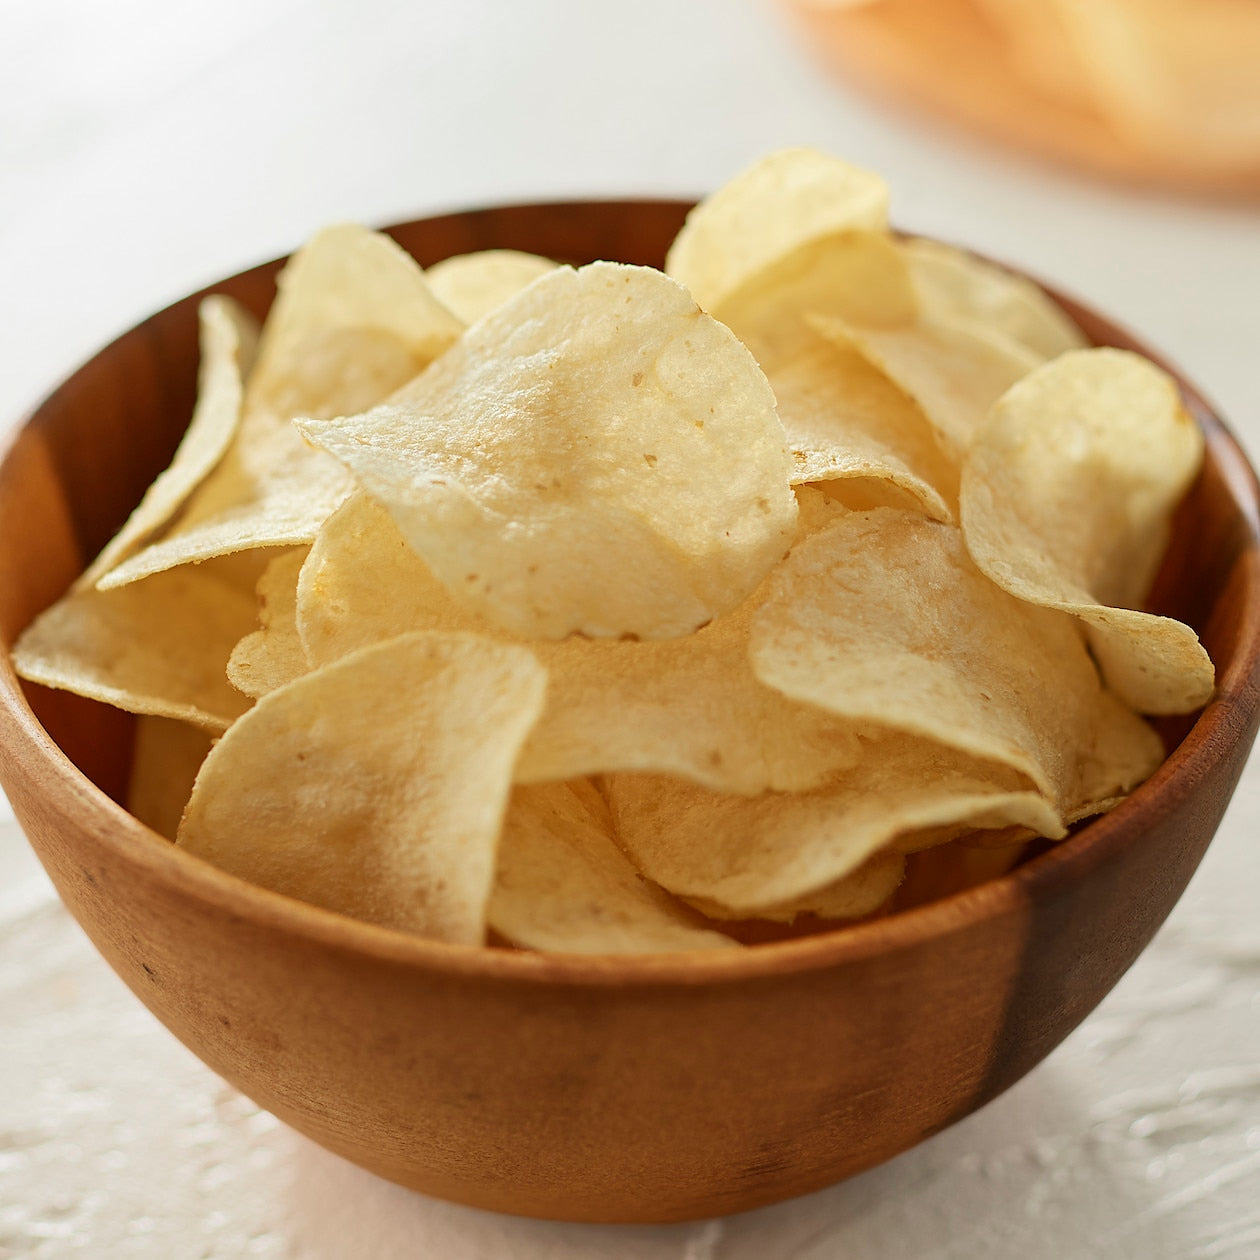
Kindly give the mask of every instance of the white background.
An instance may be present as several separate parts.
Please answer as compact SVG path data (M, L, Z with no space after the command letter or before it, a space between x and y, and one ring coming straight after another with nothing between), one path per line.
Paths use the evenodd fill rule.
M148 0L0 0L0 422L10 423L79 361L142 316L217 277L290 249L322 223L351 218L375 224L489 202L610 194L697 195L775 146L809 143L882 171L892 183L899 224L973 245L1044 275L1129 324L1182 365L1219 403L1251 450L1260 449L1260 213L1104 188L988 150L871 104L827 78L777 9L756 0L472 0L448 4L377 0L226 0L195 6ZM881 1169L806 1199L729 1220L658 1229L580 1227L516 1221L429 1201L373 1179L279 1126L200 1067L121 987L58 905L5 810L0 816L0 1259L73 1256L158 1258L603 1257L618 1260L821 1260L832 1257L1135 1257L1239 1260L1260 1254L1260 772L1250 773L1187 896L1151 949L1094 1016L1041 1067L985 1111Z

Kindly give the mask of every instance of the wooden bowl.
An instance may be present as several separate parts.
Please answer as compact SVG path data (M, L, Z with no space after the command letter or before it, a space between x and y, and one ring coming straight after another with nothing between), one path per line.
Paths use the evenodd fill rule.
M118 806L130 755L130 718L73 696L18 685L6 656L0 671L0 777L20 820L69 909L132 991L198 1056L252 1099L316 1141L385 1177L445 1199L514 1213L587 1221L670 1221L738 1211L816 1189L889 1158L990 1100L1034 1066L1100 1001L1166 918L1216 829L1256 731L1259 626L1257 482L1234 441L1193 388L1184 389L1208 439L1207 466L1180 514L1158 601L1199 629L1219 668L1220 692L1198 719L1169 732L1176 749L1151 781L1109 815L1005 877L936 903L835 932L729 952L603 959L439 945L349 920L245 884L160 840ZM192 408L197 352L196 294L131 330L79 370L28 419L0 464L0 627L5 645L64 589L120 522L170 454ZM678 202L615 202L505 208L418 221L393 232L424 264L472 248L516 247L575 261L604 257L658 264L687 207ZM263 314L278 264L267 264L214 286ZM1067 304L1097 341L1131 348L1133 340L1101 318Z

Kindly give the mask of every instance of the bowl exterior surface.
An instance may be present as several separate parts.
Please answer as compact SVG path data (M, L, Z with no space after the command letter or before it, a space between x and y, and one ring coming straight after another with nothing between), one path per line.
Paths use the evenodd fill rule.
M1199 397L1187 391L1209 439L1209 464L1181 512L1156 598L1160 607L1192 621L1217 661L1220 692L1196 722L1167 728L1176 750L1152 781L1110 815L1004 878L942 902L848 930L709 958L573 959L432 945L368 927L251 888L176 850L131 819L119 805L130 757L130 718L73 696L17 684L6 655L0 666L0 776L17 815L66 904L111 965L163 1023L218 1073L294 1127L374 1172L425 1192L480 1207L577 1221L668 1221L728 1213L813 1190L891 1157L988 1101L1038 1062L1098 1003L1149 940L1180 895L1217 826L1256 734L1260 606L1255 478L1232 440ZM118 524L171 453L191 409L196 372L196 295L157 315L94 358L34 413L0 465L0 628L7 648L34 614L57 598ZM669 201L504 208L406 224L394 233L425 265L455 252L492 247L520 248L578 262L602 256L658 264L687 207ZM276 263L213 287L265 312ZM1094 340L1133 347L1125 333L1074 307Z

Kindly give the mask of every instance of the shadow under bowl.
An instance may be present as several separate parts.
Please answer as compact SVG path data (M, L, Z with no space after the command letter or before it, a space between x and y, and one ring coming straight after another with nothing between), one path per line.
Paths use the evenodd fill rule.
M216 1072L297 1130L380 1175L441 1198L512 1213L585 1221L672 1221L734 1212L817 1189L887 1159L971 1112L1021 1078L1088 1014L1135 959L1180 896L1218 824L1256 734L1260 605L1256 479L1232 437L1188 382L1181 387L1208 440L1206 466L1179 513L1155 604L1198 629L1218 668L1218 695L1197 717L1165 725L1172 753L1154 777L1114 811L1004 877L941 901L829 933L717 954L592 958L442 945L352 921L245 884L164 842L120 808L129 768L132 718L102 705L17 682L6 650L24 626L67 588L165 465L191 413L196 379L198 293L126 333L71 376L17 431L0 465L0 778L19 819L68 908L113 968L164 1024ZM688 206L678 202L595 202L501 208L421 220L391 231L424 264L475 248L519 248L578 263L602 257L658 265ZM262 316L274 292L275 262L213 285ZM1065 305L1095 342L1142 350L1124 331L1068 301Z

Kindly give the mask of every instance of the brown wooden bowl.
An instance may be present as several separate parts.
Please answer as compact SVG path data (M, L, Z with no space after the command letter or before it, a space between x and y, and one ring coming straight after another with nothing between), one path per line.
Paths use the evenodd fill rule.
M160 840L117 805L129 769L131 718L76 697L17 684L7 654L0 669L0 777L22 824L69 909L132 991L198 1056L251 1098L318 1142L381 1175L436 1196L506 1212L589 1221L669 1221L737 1211L816 1189L891 1157L992 1099L1051 1051L1108 992L1171 910L1215 831L1256 732L1260 606L1256 480L1234 441L1194 389L1182 384L1208 439L1207 466L1182 511L1159 589L1159 604L1199 629L1218 667L1220 693L1199 717L1169 734L1176 747L1157 774L1114 812L1005 877L930 905L825 934L717 954L590 958L441 945L363 924L251 887ZM0 464L0 627L5 645L64 589L110 535L169 456L191 411L197 358L196 294L149 319L90 360L29 417ZM658 264L687 207L675 202L616 202L504 208L419 221L393 232L424 264L462 250L512 246L578 262L603 257ZM263 314L278 264L267 264L213 286ZM1067 307L1098 342L1132 348L1131 337L1071 302Z

